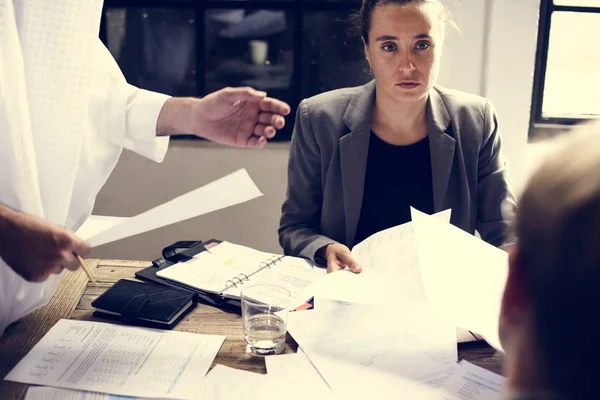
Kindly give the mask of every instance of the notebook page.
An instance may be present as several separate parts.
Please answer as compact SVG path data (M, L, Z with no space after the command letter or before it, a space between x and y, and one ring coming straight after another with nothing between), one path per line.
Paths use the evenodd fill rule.
M249 276L251 274L256 272L261 268L267 265L261 265L262 263L279 258L280 256L272 253L264 252L248 247L224 241L216 246L213 247L209 250L212 255L221 262L233 268L238 274L243 273Z
M227 291L227 295L232 296L232 295L239 296L244 287L253 284L274 284L286 288L290 293L290 303L289 308L294 309L307 301L314 296L310 289L311 285L326 274L326 270L315 266L308 260L294 257L286 256L268 268L264 268L250 278L250 280L242 285Z
M220 293L227 284L227 281L238 276L239 272L231 266L223 263L219 258L207 251L203 251L195 256L189 261L176 264L157 272L157 276L208 292Z

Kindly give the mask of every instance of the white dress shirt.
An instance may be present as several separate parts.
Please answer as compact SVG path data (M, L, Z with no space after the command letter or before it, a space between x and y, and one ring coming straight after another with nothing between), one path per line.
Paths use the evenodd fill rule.
M159 113L168 96L139 89L127 84L115 61L98 38L103 0L0 0L0 165L0 203L17 210L34 215L76 231L90 215L97 195L115 166L124 147L160 163L168 147L168 137L156 138L156 125ZM0 336L9 324L48 302L56 291L61 276L56 274L43 283L27 283L0 259Z

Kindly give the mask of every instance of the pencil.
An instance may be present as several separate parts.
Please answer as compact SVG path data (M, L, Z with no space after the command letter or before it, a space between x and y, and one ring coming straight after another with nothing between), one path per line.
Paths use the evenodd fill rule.
M87 264L83 258L79 255L76 255L79 261L82 268L92 283L96 283L96 281L91 270L89 268Z

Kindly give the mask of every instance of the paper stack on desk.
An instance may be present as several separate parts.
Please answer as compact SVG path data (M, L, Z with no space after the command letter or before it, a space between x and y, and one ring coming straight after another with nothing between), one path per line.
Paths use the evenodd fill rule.
M31 384L52 386L121 395L154 398L188 398L198 390L198 379L206 374L224 340L225 336L203 335L181 332L137 328L93 322L63 319L59 321L7 376L5 380Z
M313 310L293 313L289 314L288 331L305 352L331 389L335 391L352 389L357 392L369 391L374 387L381 387L396 393L406 387L408 382L436 387L441 384L440 378L450 376L457 359L456 336L455 327L441 322L424 306L391 309L366 305L355 305L325 311Z
M322 296L332 299L354 303L387 306L425 304L427 301L421 281L417 250L412 223L409 222L374 234L352 248L352 254L364 270L358 275L346 270L341 271L328 275L313 285L312 290L316 298ZM434 215L446 224L450 219L450 209Z

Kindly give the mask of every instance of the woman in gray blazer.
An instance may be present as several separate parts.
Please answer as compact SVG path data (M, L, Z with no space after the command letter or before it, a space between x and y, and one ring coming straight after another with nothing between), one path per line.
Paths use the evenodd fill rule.
M512 212L516 201L509 187L496 115L489 101L480 97L435 86L448 16L446 9L438 0L365 0L356 18L365 46L365 53L375 80L363 86L331 91L302 101L297 112L289 162L287 197L283 205L278 238L286 254L308 258L319 263L326 261L329 272L347 267L356 272L362 269L351 256L349 248L375 232L410 221L410 205L430 214L452 208L451 223L471 233L478 231L484 240L499 247L506 240L508 215L503 215L502 209Z

